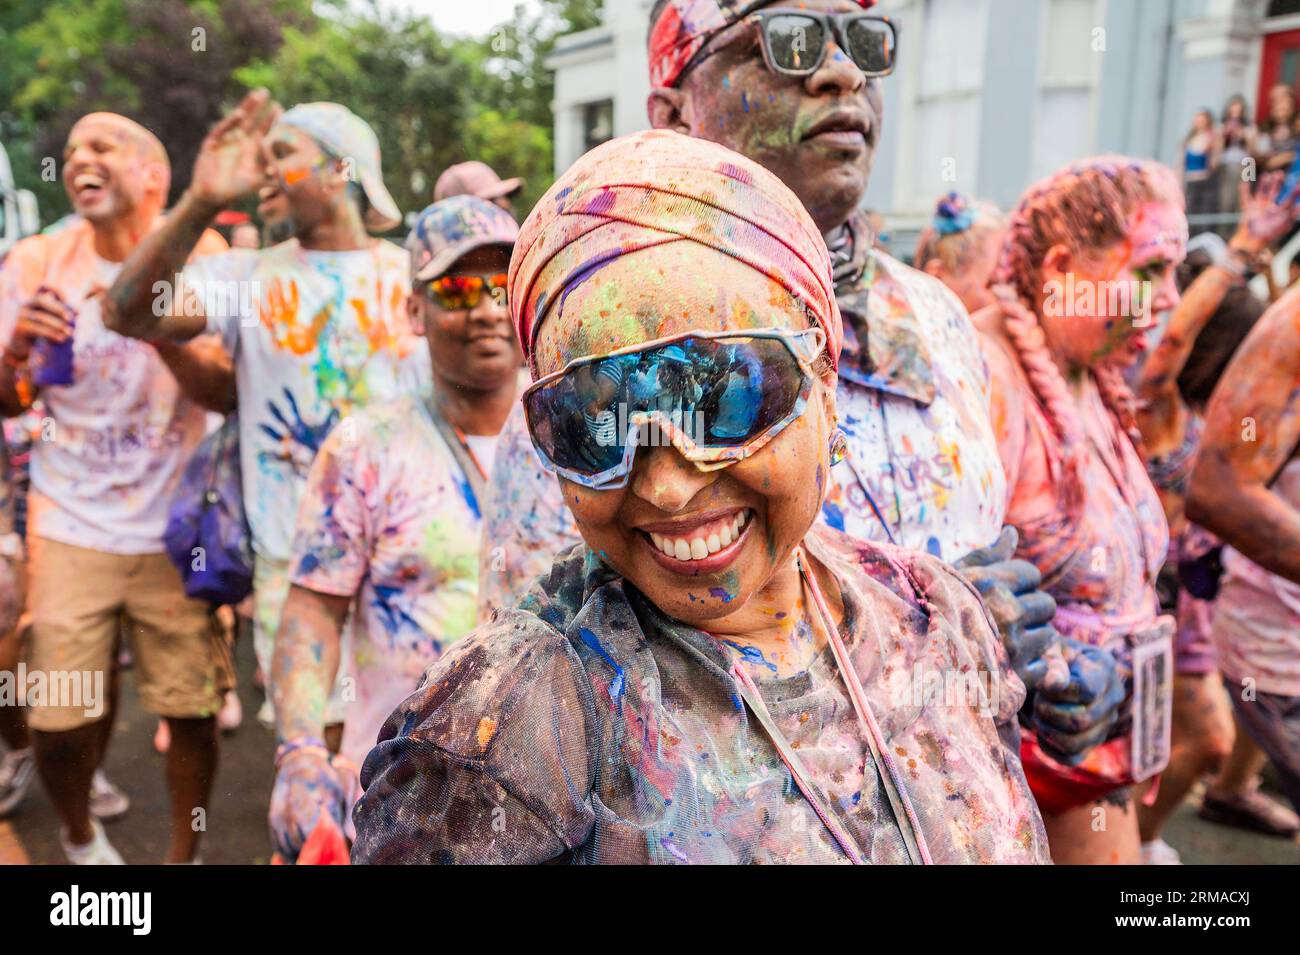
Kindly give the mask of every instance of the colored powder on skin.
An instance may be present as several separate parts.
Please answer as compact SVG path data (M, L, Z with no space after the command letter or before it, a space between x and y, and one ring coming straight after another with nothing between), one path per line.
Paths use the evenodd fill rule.
M725 603L729 603L734 599L734 595L722 588L718 587L712 587L709 591L710 595L721 600Z
M609 688L612 699L621 707L621 699L625 689L625 675L623 670L605 650L594 633L589 628L580 628L579 635L584 645L594 652L616 672Z
M742 645L730 640L723 640L726 645L737 651L745 662L766 667L774 673L778 671L776 664L768 661L759 649L752 646Z

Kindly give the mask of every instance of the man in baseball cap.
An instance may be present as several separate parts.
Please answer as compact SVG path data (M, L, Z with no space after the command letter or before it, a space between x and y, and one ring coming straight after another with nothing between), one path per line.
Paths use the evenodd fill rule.
M507 212L477 197L462 195L431 205L419 215L407 240L412 280L408 310L426 337L434 381L433 393L371 406L348 419L326 440L311 470L294 534L291 587L284 613L286 625L275 647L273 680L280 747L269 821L279 853L291 860L322 818L346 833L355 790L352 768L322 748L322 710L342 648L342 625L350 606L357 608L350 663L357 691L345 714L342 758L360 766L389 713L409 694L431 662L474 626L483 484L493 464L498 433L516 398L521 356L504 298L507 268L518 228Z
M513 214L511 199L520 192L525 182L520 177L502 180L490 166L480 161L468 161L450 167L443 172L435 185L434 196L435 202L459 195L471 195L492 203Z
M296 128L310 136L327 157L341 162L350 181L358 183L365 200L364 221L369 231L380 234L401 224L401 213L385 186L382 178L379 141L370 126L344 106L329 102L314 102L296 106L279 116L278 124Z
M429 387L428 356L411 330L406 304L410 273L409 257L402 247L368 235L397 226L401 215L382 181L378 140L368 124L336 103L308 103L282 113L265 90L256 90L210 131L197 156L188 189L164 224L147 237L127 262L105 305L105 323L119 333L149 340L185 340L205 329L219 333L235 358L244 494L255 558L254 644L260 666L268 676L289 582L294 518L315 455L338 420L374 402L386 402ZM199 231L222 209L257 191L263 221L289 223L291 238L261 250L236 250L184 270L170 309L154 309L153 286L173 280ZM329 725L342 723L342 687L325 712ZM271 720L269 705L259 718Z

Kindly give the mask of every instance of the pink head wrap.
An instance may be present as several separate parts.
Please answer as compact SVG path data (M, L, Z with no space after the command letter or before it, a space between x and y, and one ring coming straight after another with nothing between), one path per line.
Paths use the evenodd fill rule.
M530 361L537 328L552 311L561 317L567 294L610 262L625 254L674 242L693 241L735 258L780 285L805 304L809 314L826 332L828 356L837 367L842 339L842 320L834 294L830 259L825 242L800 201L775 175L751 160L714 143L664 130L653 130L614 139L585 154L545 193L523 225L510 263L508 295L512 316L525 355Z
M670 87L675 86L687 64L712 36L774 0L670 0L653 26L648 45L650 82L652 87ZM874 5L875 0L855 0L864 9Z

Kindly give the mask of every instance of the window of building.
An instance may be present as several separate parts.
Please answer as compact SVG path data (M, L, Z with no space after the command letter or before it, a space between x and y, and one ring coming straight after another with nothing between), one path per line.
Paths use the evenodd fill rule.
M612 100L604 100L586 104L582 107L583 121L583 149L589 150L613 138L613 125L614 105Z
M938 194L954 189L973 190L977 181L980 119L989 5L988 0L925 0L920 35L914 49L925 52L919 59L913 121L912 194L914 202L928 208Z
M1094 152L1095 130L1094 97L1100 60L1103 55L1094 48L1101 35L1095 32L1102 27L1103 4L1097 0L1050 0L1041 36L1038 91L1030 174L1036 179L1049 174L1077 158Z

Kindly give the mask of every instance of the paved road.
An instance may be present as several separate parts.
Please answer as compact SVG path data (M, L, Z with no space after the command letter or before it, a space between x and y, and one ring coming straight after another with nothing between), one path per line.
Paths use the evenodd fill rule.
M201 854L207 864L265 864L270 854L264 815L269 801L274 746L272 736L252 719L261 701L261 693L251 685L254 666L251 640L241 640L236 652L245 722L237 733L223 740L220 769ZM129 815L109 825L109 835L128 863L145 864L161 862L167 839L167 807L163 778L163 758L152 749L155 718L136 707L132 675L127 673L122 702L106 769L112 779L129 793L133 804ZM1300 862L1300 844L1241 832L1205 823L1195 816L1195 793L1169 823L1165 836L1189 864L1295 864ZM63 863L55 817L42 792L36 788L19 814L0 824L0 862Z
M269 804L274 746L273 736L253 719L263 695L251 684L255 667L251 639L241 639L236 650L240 697L246 715L242 727L234 734L223 738L217 780L200 852L205 864L263 864L269 861L271 851L267 835L266 808ZM124 674L122 699L105 769L110 778L129 794L133 805L126 816L107 825L108 835L128 864L153 864L163 861L168 835L168 809L164 778L164 758L152 748L157 719L137 706L132 671ZM65 862L58 840L58 823L51 807L38 785L30 794L20 813L6 821L31 862L49 864ZM5 847L4 822L0 822L0 859Z

